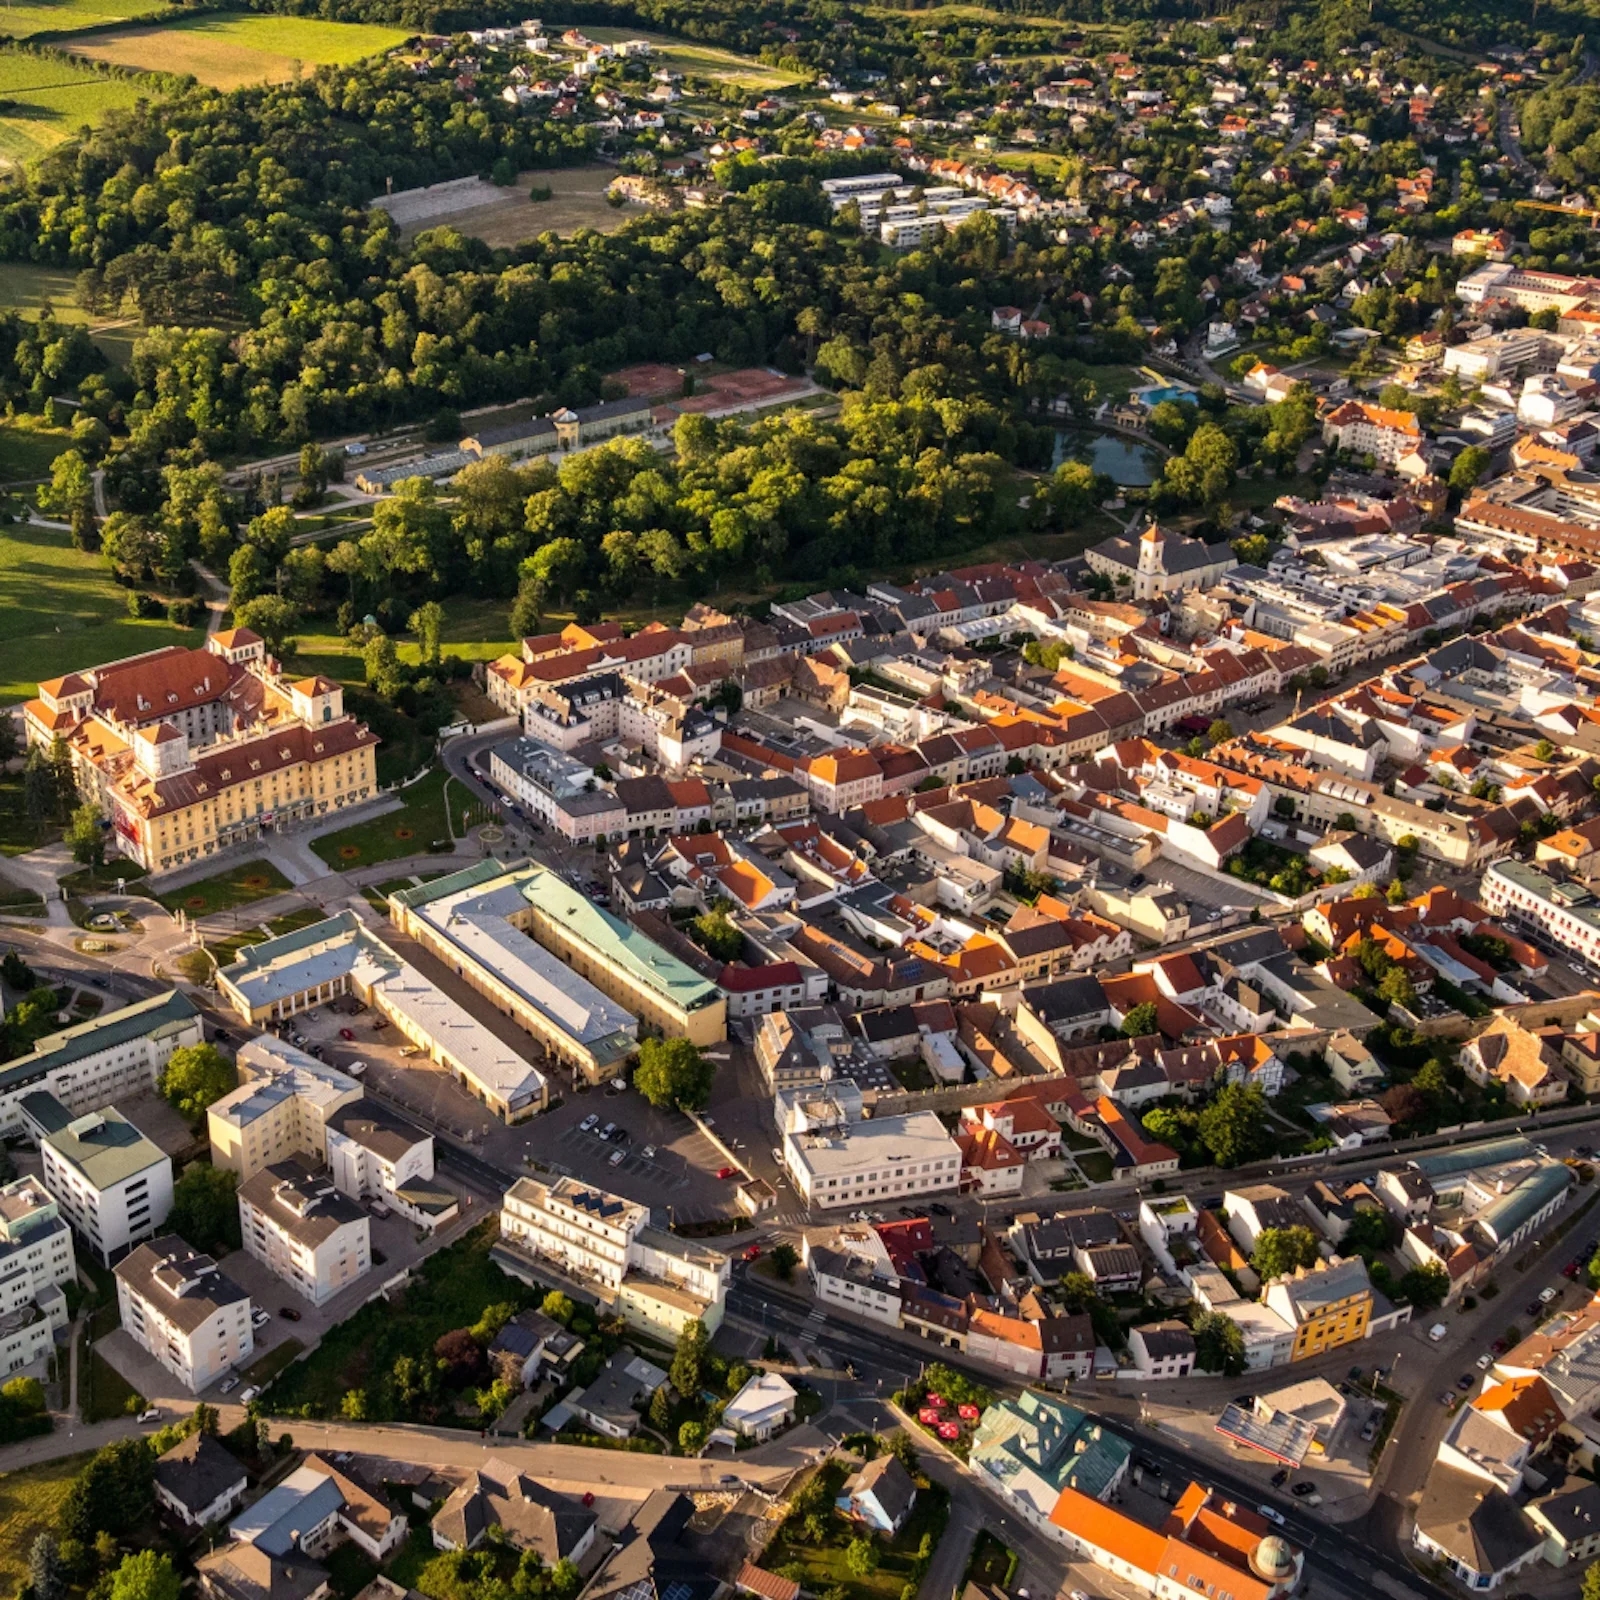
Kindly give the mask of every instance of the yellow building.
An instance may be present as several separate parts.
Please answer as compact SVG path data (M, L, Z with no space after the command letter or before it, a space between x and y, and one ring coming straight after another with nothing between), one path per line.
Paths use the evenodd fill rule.
M1291 1360L1301 1360L1365 1338L1373 1308L1373 1293L1364 1262L1359 1257L1336 1258L1270 1281L1262 1296L1264 1303L1295 1329Z
M390 916L400 931L425 947L532 1030L537 1018L520 1014L531 1002L504 993L514 970L503 939L494 936L494 922L501 920L556 957L602 996L666 1037L684 1037L702 1048L726 1039L726 998L720 989L627 923L603 911L554 873L530 864L507 869L492 860L420 887L395 893L389 900ZM493 918L480 915L469 931L442 913L448 901L467 893L478 906L493 905ZM472 938L487 940L482 949L471 949ZM608 1023L601 1031L609 1037L614 1031Z
M233 845L368 799L376 792L376 735L344 712L341 687L323 677L285 681L258 637L244 628L215 634L200 651L174 647L41 683L39 696L23 709L29 744L48 745L59 737L67 744L81 791L96 798L113 822L120 851L156 874L203 858Z

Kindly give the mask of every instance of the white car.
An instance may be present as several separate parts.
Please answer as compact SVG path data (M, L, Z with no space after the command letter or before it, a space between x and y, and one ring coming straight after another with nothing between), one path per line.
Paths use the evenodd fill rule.
M260 1390L258 1386L250 1386L245 1389L239 1397L239 1403L247 1405L259 1396Z
M1494 1357L1490 1354L1486 1354L1479 1357L1475 1363L1476 1368L1481 1371L1486 1371L1491 1368L1494 1362Z
M652 1144L647 1144L643 1149L641 1153L646 1160L654 1159L656 1155L656 1147Z
M159 1406L152 1406L139 1413L136 1420L140 1424L145 1424L159 1420L161 1413Z
M1547 1287L1540 1291L1538 1298L1542 1304L1548 1304L1557 1296L1558 1290L1552 1287Z
M583 1132L588 1132L593 1130L597 1126L599 1119L596 1114L588 1114L579 1125L579 1130Z
M228 1394L239 1385L240 1379L237 1374L232 1374L221 1383L219 1392L223 1394Z

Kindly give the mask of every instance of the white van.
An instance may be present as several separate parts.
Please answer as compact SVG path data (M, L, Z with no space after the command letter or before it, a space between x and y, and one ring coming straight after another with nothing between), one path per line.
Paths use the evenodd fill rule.
M1428 1330L1428 1338L1435 1343L1441 1342L1447 1335L1448 1330L1446 1325L1442 1323L1436 1323Z

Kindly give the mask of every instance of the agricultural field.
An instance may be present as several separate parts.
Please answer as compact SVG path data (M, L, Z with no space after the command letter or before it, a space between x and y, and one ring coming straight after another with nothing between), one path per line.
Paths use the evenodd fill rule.
M40 3L6 4L0 30L11 37L20 39L47 32L68 32L122 22L154 8L149 0L139 0L135 3L118 4L113 0L40 0Z
M401 44L408 36L402 29L276 15L220 12L199 15L172 23L97 34L66 46L82 56L137 69L191 74L201 82L222 89L293 80L319 66L348 64Z
M134 620L127 617L125 591L115 585L100 557L73 549L67 531L29 526L0 527L0 706L32 698L38 681L79 668L174 644L198 646L203 640L203 627L177 628L160 619Z
M605 188L616 175L616 168L593 164L578 167L521 173L515 186L502 191L493 203L422 220L401 229L408 238L430 228L448 227L498 248L511 248L550 231L565 236L586 228L602 233L612 232L645 209L634 202L615 207L606 200ZM530 202L530 189L550 190L550 199Z
M748 90L769 91L789 87L804 81L801 76L726 50L636 29L584 25L582 30L587 37L599 43L614 43L627 39L644 39L653 46L653 60L665 61L689 77L729 84Z
M0 50L0 167L23 165L76 134L81 127L95 125L108 111L132 106L138 99L151 97L149 86L130 79L115 78L50 57L37 57L18 51Z

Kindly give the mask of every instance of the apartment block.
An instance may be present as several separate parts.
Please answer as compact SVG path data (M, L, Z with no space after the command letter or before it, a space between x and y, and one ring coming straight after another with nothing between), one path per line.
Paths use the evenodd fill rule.
M506 1192L500 1216L501 1238L492 1255L503 1269L529 1283L571 1289L647 1331L675 1339L689 1321L699 1320L709 1333L720 1326L731 1269L727 1256L651 1226L647 1207L565 1177L551 1184L523 1177Z
M168 1233L138 1247L114 1267L122 1327L191 1392L198 1394L231 1369L248 1361L254 1352L250 1295L220 1271L212 1257L196 1251L177 1235Z
M27 1128L21 1101L33 1091L46 1090L73 1113L82 1113L153 1089L162 1068L175 1049L203 1042L200 1013L185 995L172 991L48 1035L36 1041L32 1052L0 1068L0 1131L22 1134Z
M265 1034L242 1045L236 1056L240 1085L208 1108L208 1128L213 1165L235 1172L243 1183L267 1166L302 1152L318 1163L329 1159L326 1129L328 1120L363 1098L360 1082L272 1035Z
M44 1171L44 1181L67 1219L101 1263L109 1267L157 1231L170 1212L174 1195L171 1159L111 1106L75 1117L47 1092L39 1091L27 1097L24 1107L30 1124L37 1129Z
M48 1346L53 1330L66 1328L69 1318L66 1298L61 1286L76 1278L75 1251L71 1229L61 1215L56 1201L37 1177L29 1175L0 1188L0 1336L0 1368L10 1371L34 1358L32 1354L16 1360L19 1351L41 1341L40 1350ZM43 1333L29 1335L26 1330L43 1320Z
M371 1267L370 1223L362 1208L339 1191L325 1171L316 1171L300 1160L290 1160L262 1169L239 1188L239 1206L244 1249L314 1305L320 1305L364 1275Z

